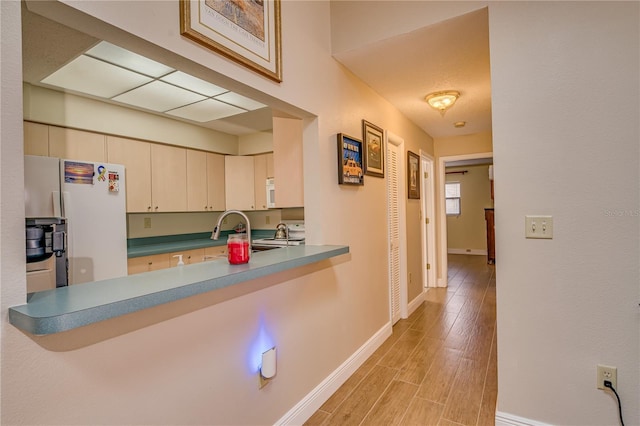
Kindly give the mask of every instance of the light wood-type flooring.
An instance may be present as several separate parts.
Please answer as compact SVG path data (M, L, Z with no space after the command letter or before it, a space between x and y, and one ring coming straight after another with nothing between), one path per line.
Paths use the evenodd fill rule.
M408 318L397 322L393 328L393 333L381 346L323 405L305 424L310 425L494 425L497 388L496 342L495 338L496 302L494 267L487 264L485 256L449 255L449 287L429 289L424 303Z

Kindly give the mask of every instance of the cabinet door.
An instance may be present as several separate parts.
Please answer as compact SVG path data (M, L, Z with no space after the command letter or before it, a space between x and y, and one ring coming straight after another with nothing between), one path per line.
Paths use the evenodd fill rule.
M184 264L187 265L192 264L199 263L204 261L205 249L201 248L202 249L197 249L187 250L169 253L170 259L170 267L176 267L179 260L178 255L182 255Z
M274 154L272 153L266 153L268 154L264 154L266 159L266 175L269 179L274 177Z
M209 209L207 196L208 194L207 163L207 153L200 151L188 149L186 153L187 169L186 167L187 178L187 211L206 211Z
M276 205L278 208L293 207L302 207L304 204L303 167L303 154L302 150L303 146L302 140L303 132L302 120L276 117L273 117L273 124L274 171L274 180L276 196Z
M47 125L25 121L23 124L24 130L24 154L28 155L49 156L49 141L48 130L49 126Z
M151 170L150 143L139 141L119 137L107 136L107 155L109 163L121 164L125 166L125 178L127 202L127 212L147 212L151 211Z
M187 211L186 178L186 149L159 144L151 144L151 172L153 212Z
M52 157L63 158L82 161L101 162L106 162L105 135L53 126L49 126L49 155Z
M256 210L267 210L266 181L268 176L267 169L267 156L263 154L254 156L254 176L255 206Z
M210 211L223 211L226 209L225 196L225 156L220 154L206 153L207 174L208 206Z
M214 246L205 248L204 255L204 260L210 260L223 259L227 257L227 245L221 245L219 246Z
M227 209L248 210L255 210L254 179L254 159L250 156L225 156L225 196Z
M152 263L152 256L144 256L140 257L130 258L127 260L128 270L128 275L131 275L139 273L148 272Z

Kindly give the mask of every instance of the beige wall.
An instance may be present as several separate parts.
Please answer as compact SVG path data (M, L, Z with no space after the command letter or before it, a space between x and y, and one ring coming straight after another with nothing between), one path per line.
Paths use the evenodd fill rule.
M488 169L488 165L480 165L476 166L454 167L446 168L446 172L467 171L463 174L446 174L446 182L459 182L461 186L461 214L457 216L447 216L447 246L449 251L453 250L458 253L469 251L473 254L486 254L487 247L485 213L484 209L493 207Z
M49 16L203 78L219 79L225 87L304 118L305 217L309 243L349 244L349 255L241 285L254 293L219 303L214 292L43 339L27 336L6 322L8 307L26 302L23 246L22 139L19 2L0 2L2 25L2 129L0 144L0 179L2 183L0 267L0 296L3 319L1 336L2 424L93 424L98 420L106 424L274 424L378 332L389 329L385 181L367 177L365 187L342 187L337 184L336 133L359 135L363 118L406 139L405 149L433 153L433 141L373 91L342 68L331 58L329 2L282 2L284 81L278 85L179 36L178 1L116 2L75 2L72 8L54 1L29 4ZM278 376L265 389L258 390L255 362L252 357L261 332L266 332L278 348ZM420 219L412 205L407 210L410 227ZM420 252L419 238L408 240L408 251ZM153 25L140 25L148 20L153 10Z
M637 121L640 116L640 2L494 2L489 8L495 177L498 376L498 414L531 420L501 423L505 424L603 425L619 423L616 397L610 392L596 389L596 364L616 365L625 423L640 424L640 324L638 320L640 239L640 132ZM553 215L555 237L551 240L524 239L524 215ZM602 93L624 93L614 108L600 101ZM550 99L570 100L569 104L553 103Z

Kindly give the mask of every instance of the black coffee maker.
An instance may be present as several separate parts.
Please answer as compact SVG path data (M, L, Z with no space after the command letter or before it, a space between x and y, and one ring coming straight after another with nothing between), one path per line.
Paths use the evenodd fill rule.
M55 254L55 280L56 287L63 287L68 285L68 268L67 245L67 224L65 218L53 217L45 218L26 218L26 259L27 263L43 262Z

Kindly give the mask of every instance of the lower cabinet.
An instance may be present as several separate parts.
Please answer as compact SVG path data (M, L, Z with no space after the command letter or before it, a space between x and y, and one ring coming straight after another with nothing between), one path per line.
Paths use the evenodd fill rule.
M179 259L179 255L183 255L183 261L185 265L193 264L216 259L226 257L226 245L218 246L196 249L179 251L161 254L137 257L128 259L128 275L164 269L177 266Z
M168 254L157 254L159 255L154 255L131 258L128 259L128 274L131 275L139 273L169 268L170 266L170 260L171 258L166 255Z

